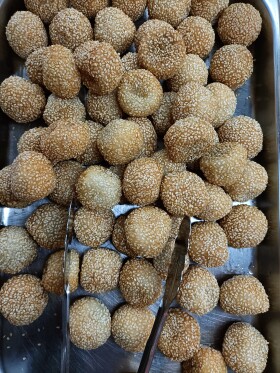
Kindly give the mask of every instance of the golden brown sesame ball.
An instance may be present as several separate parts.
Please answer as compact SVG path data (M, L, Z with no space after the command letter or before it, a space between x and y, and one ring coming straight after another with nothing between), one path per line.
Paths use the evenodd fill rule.
M247 149L248 153L248 158L253 158L262 150L263 142L263 134L262 129L260 125L257 121L252 118L245 116L240 116L234 117L227 120L221 127L218 132L219 138L221 142L237 142L243 145Z
M147 4L147 0L112 0L112 6L120 9L134 21L135 21L140 18L143 14Z
M171 172L176 172L185 171L186 169L186 164L184 163L176 163L171 160L168 156L166 149L162 149L154 153L152 157L158 164L158 165L162 167L164 175L165 175Z
M222 47L215 52L211 61L210 68L210 74L213 80L224 84L228 86L234 90L242 86L245 82L251 75L253 71L253 57L249 50L245 46L234 44L228 45Z
M157 19L170 23L175 29L179 25L182 20L188 16L190 9L191 4L191 0L182 0L184 1L178 0L148 0L148 9L149 15L151 19Z
M98 12L95 18L94 32L94 36L95 40L102 42L106 42L111 44L117 52L121 53L125 51L129 48L133 41L136 28L134 24L130 18L120 9L112 7L108 7Z
M129 248L126 238L125 233L125 224L126 216L122 215L116 219L116 223L115 223L112 235L112 242L116 249L120 252L130 257L134 257L135 255L133 251Z
M84 167L79 163L75 161L71 160L67 160L58 163L54 166L54 170L56 177L56 185L53 191L48 197L54 202L60 205L69 206L70 203L73 197L74 189L75 191L75 186L80 175L84 171Z
M157 135L155 131L154 127L152 123L148 118L144 117L128 117L127 119L132 121L138 124L139 127L142 132L144 140L144 146L143 150L140 155L140 157L146 156L149 157L153 155L156 149L157 145Z
M87 18L95 17L98 12L102 9L108 6L109 6L109 0L93 0L95 1L89 0L70 0L70 6L74 8L83 13Z
M89 134L90 140L89 144L82 155L78 156L77 159L80 163L88 165L93 165L101 162L103 159L98 149L97 144L97 139L98 135L103 128L104 127L100 124L95 122L89 121L87 121L87 122L89 129Z
M19 140L17 144L17 149L19 154L25 151L34 151L39 152L41 151L40 144L42 134L46 132L46 128L42 127L36 127L28 130L23 133Z
M120 165L110 166L109 169L110 170L115 174L122 180L123 178L124 172L127 165L125 164Z
M125 234L129 247L136 255L151 258L158 256L164 248L167 242L170 233L171 225L171 220L168 214L160 208L149 206L133 210L126 219L125 224Z
M199 349L200 345L200 329L199 325L195 319L186 312L180 309L176 308L171 308L168 315L166 320L159 340L158 347L161 352L165 355L172 360L181 361L186 360L191 358L195 352Z
M24 0L25 6L29 11L35 14L40 17L43 22L49 24L52 20L55 15L61 10L67 8L69 0L44 0L42 3L42 0Z
M47 51L47 47L43 47L38 49L37 49L28 56L25 63L26 71L28 76L31 81L32 82L41 85L43 85L43 65Z
M183 171L179 172L173 172L164 176L161 186L161 198L166 209L171 215L180 216L186 215L191 216L195 216L203 210L207 204L209 199L205 185L202 179L195 174L188 171Z
M125 73L118 89L118 100L122 110L130 116L143 117L153 114L160 106L163 95L163 91L159 82L153 74L146 70L142 69L137 69Z
M87 246L95 247L100 245L109 239L113 230L114 221L114 217L113 213L109 210L100 209L93 211L82 207L78 211L75 216L74 225L74 229L78 240L83 244Z
M191 9L190 11L191 15L195 16L199 16L204 18L210 22L214 24L217 19L217 18L225 8L227 8L229 4L229 0L192 0L191 3Z
M153 314L149 309L143 308L137 308L132 306L127 303L116 310L112 318L112 335L115 342L125 350L131 352L142 352L150 335L154 322L155 318Z
M89 114L91 118L95 121L104 125L106 125L113 120L122 118L122 111L119 105L117 98L117 92L115 91L105 95L100 96L95 94L91 91L89 91L87 96L86 103L86 107Z
M226 234L228 241L229 245L235 248L240 248L253 247L259 245L263 240L267 232L268 228L268 223L266 217L257 207L245 205L239 205L233 207L229 214L227 215L219 222Z
M138 156L139 156L143 149L144 145L144 141L143 134L138 124L132 121L128 120L117 119L110 122L99 134L97 140L97 145L100 152L106 161L112 165L123 164L127 164Z
M46 103L46 99L43 91L40 86L24 79L20 77L14 76L10 76L1 83L0 88L0 106L3 112L15 121L19 123L24 123L31 122L35 120L40 117L44 109Z
M123 68L125 72L132 70L137 69L139 68L138 61L138 54L133 52L127 52L121 59L121 63L122 61Z
M249 324L244 322L239 322L232 324L227 330L223 342L222 353L227 365L237 373L262 373L265 369L267 361L268 349L268 343L259 331Z
M216 144L209 152L201 157L200 162L200 167L205 176L210 183L215 184L221 186L227 186L232 184L237 181L240 176L244 170L247 162L247 152L246 148L242 145L238 143L234 142L225 142Z
M182 365L182 373L227 373L227 368L221 352L214 349L210 347L205 346L201 346L199 350L195 353L191 359L183 362Z
M37 255L37 245L30 236L27 231L23 227L13 226L8 226L0 230L0 271L4 273L14 274L20 271L34 261Z
M109 291L114 289L118 286L119 275L122 264L121 258L119 254L115 251L103 248L96 249L91 249L84 254L81 270L80 281L82 287L87 291L93 293L100 293Z
M156 131L159 135L164 135L168 129L173 123L172 112L172 106L174 102L176 96L176 92L164 92L163 94L163 98L159 107L151 116L154 127Z
M105 343L110 336L111 330L111 318L110 313L106 306L98 299L91 297L84 297L75 301L73 305L70 308L70 318L69 322L70 334L70 338L71 342L81 349L90 350L98 348Z
M160 20L154 19L153 20L149 19L141 25L137 30L137 31L135 35L134 43L137 50L138 50L139 46L141 41L149 37L149 32L156 28L160 29L161 28L168 27L167 25L166 27L166 22Z

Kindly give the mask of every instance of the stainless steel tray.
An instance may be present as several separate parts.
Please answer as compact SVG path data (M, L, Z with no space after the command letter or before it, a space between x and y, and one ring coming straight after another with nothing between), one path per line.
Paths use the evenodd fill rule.
M246 85L237 91L238 104L236 113L255 117L261 123L264 134L264 150L258 158L259 162L265 166L269 175L269 187L255 202L264 212L269 219L269 232L264 242L256 249L230 249L230 260L224 267L212 270L220 281L234 274L252 273L259 277L270 295L271 307L269 312L259 317L237 317L222 312L219 307L204 317L196 317L200 324L202 332L202 343L208 345L220 348L224 333L228 325L234 321L241 320L249 321L256 325L270 342L270 352L266 373L280 373L280 273L279 228L279 155L280 102L279 9L277 0L256 0L250 2L262 13L263 27L261 35L253 47L255 59L254 75ZM24 372L29 373L55 373L60 371L62 344L61 322L63 317L62 312L62 299L50 294L48 307L42 316L30 326L22 327L14 327L1 317L0 322L0 373ZM104 346L89 352L81 350L71 344L70 359L70 372L94 373L123 373L136 372L142 355L127 353L117 346L111 338ZM5 27L10 17L15 11L24 8L21 0L0 0L0 82L11 74L25 76L24 62L11 51L5 38ZM10 164L17 154L16 145L18 139L25 130L42 123L38 121L29 125L17 124L0 112L0 167ZM34 209L36 205L23 209L0 208L0 225L22 225ZM180 365L169 360L157 352L151 371L153 373L167 373L180 372ZM123 300L118 290L98 296L112 311ZM45 258L51 253L47 250L40 249L38 259L24 271L40 276ZM81 288L71 295L72 300L86 293ZM73 245L81 252L87 249L75 241ZM123 213L128 206L119 206L117 213ZM1 275L0 285L9 277ZM155 312L160 302L150 308ZM112 247L108 241L107 246Z

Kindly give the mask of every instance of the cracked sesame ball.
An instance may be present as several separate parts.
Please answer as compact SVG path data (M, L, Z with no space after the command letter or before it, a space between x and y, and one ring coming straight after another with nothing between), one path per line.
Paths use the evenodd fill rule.
M231 44L222 47L215 52L211 61L210 68L210 72L211 78L215 81L222 83L228 86L233 90L234 90L240 87L248 80L251 75L253 71L253 57L249 50L243 45Z
M42 127L36 127L28 130L23 133L20 138L17 144L17 149L19 154L25 151L32 151L41 152L40 143L42 134L46 133L46 128Z
M87 121L87 124L89 128L89 143L85 150L81 155L77 157L77 160L81 163L87 165L92 165L100 163L103 159L98 149L97 144L97 139L98 135L103 128L104 127L100 124L92 121Z
M228 328L224 337L222 351L223 356L227 365L237 373L261 373L265 370L268 354L268 343L259 331L249 324L244 322L236 322Z
M199 350L195 353L191 359L183 362L182 365L182 373L227 373L227 368L221 352L214 349L210 347L205 346L201 346Z
M93 0L95 1L89 0L70 0L70 6L74 8L83 13L86 17L90 18L95 17L98 12L109 5L109 0Z
M134 21L138 20L143 14L145 10L147 4L147 0L112 0L112 6L120 9L128 16Z
M152 258L157 256L161 253L165 246L169 237L171 228L171 219L165 211L159 208L150 206L139 208L132 211L127 218L125 222L125 235L130 249L138 256L142 256L148 258Z
M179 361L190 359L193 355L200 347L200 328L198 322L191 316L186 312L180 309L176 308L171 308L169 312L166 320L158 343L158 347L161 352L166 356L172 360Z
M41 85L43 85L43 65L48 48L47 47L44 47L37 49L28 56L25 62L26 71L29 79L34 83Z
M57 13L63 9L67 8L69 1L70 0L44 0L43 2L40 0L24 0L25 6L29 11L35 14L40 17L43 22L49 24Z
M246 205L233 206L233 207L229 214L227 215L221 220L219 222L226 234L228 241L229 245L235 248L239 248L254 247L258 245L262 242L266 235L268 228L268 223L266 217L257 207Z
M158 109L153 113L151 117L153 125L158 135L164 135L169 128L170 128L173 123L172 112L172 107L176 96L176 92L165 92L164 91L162 100L160 105Z
M149 15L151 19L158 19L166 22L170 24L175 28L179 25L181 21L187 17L189 13L191 4L191 0L182 0L184 1L178 0L148 0L148 9Z
M90 117L95 121L102 124L102 125L106 125L113 120L122 118L122 111L119 105L117 98L117 92L116 90L108 94L100 96L101 95L97 95L90 90L89 90L86 101L86 105L87 111Z
M133 52L127 52L121 59L121 63L122 61L123 68L125 72L132 70L137 69L139 68L138 61L138 54Z
M132 121L138 124L139 127L142 132L144 140L144 147L142 151L139 156L140 157L149 157L153 155L157 147L157 136L156 132L152 123L149 118L143 117L128 117L127 119Z
M229 0L192 0L191 3L191 9L190 11L191 15L195 16L199 16L204 18L208 21L212 23L215 23L217 19L223 10L228 7L229 3Z
M112 235L112 242L114 246L120 253L124 254L129 257L133 257L135 256L134 252L130 249L126 239L125 232L125 224L126 216L122 215L116 219Z
M29 265L34 261L37 256L37 245L28 233L25 228L16 226L10 226L0 229L0 271L4 273L14 274L21 271L21 270Z
M43 112L46 102L45 94L40 86L29 81L23 78L16 76L11 76L3 81L0 86L0 106L3 112L16 122L20 123L24 123L31 122L39 118Z
M82 263L80 279L81 286L87 291L93 293L100 293L109 291L114 289L117 287L119 279L119 275L122 264L121 256L115 251L103 248L99 248L97 249L90 249L84 254Z
M152 157L158 164L163 170L164 175L165 175L171 172L176 172L185 171L186 169L186 164L184 163L176 163L172 161L169 157L167 152L166 149L161 149L153 154Z
M95 349L105 344L111 333L111 317L108 308L99 300L93 297L84 297L75 301L70 308L70 315L69 324L70 338L71 342L81 349L88 350Z

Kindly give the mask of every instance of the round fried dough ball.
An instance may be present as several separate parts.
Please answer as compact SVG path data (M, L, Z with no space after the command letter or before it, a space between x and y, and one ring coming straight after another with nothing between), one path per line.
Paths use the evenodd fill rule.
M182 363L182 373L227 373L227 368L221 352L214 349L210 347L205 346L201 346L199 350L195 353L191 359Z
M43 22L49 24L57 13L63 9L67 8L69 0L43 0L45 1L39 0L24 0L25 6L29 11L35 14L40 17Z
M213 23L215 22L223 10L228 7L229 3L229 0L192 0L191 3L191 9L190 11L193 16L199 16L204 18L210 22Z
M122 64L125 72L132 70L137 69L139 68L138 61L138 54L133 52L129 52L125 54L121 59Z
M114 91L108 94L100 96L95 94L89 90L86 101L86 106L88 113L93 120L104 125L106 125L113 120L122 118L122 111L119 105L117 98L117 91Z
M47 51L47 47L43 47L38 49L37 49L28 56L25 63L26 71L28 76L31 81L32 82L41 85L43 85L43 65Z
M46 133L46 128L42 127L36 127L28 130L23 133L19 140L17 144L17 149L19 154L25 151L34 151L39 152L41 151L40 144L42 134Z
M152 157L158 164L158 165L162 167L163 171L164 176L165 175L171 172L176 172L185 171L186 169L186 164L184 163L176 163L171 160L168 156L166 149L162 149L154 153Z
M140 155L140 157L149 157L153 155L156 149L157 145L157 135L155 131L154 127L152 123L148 118L144 117L129 117L126 119L133 121L138 124L139 127L142 132L144 140L144 147Z
M147 0L112 0L112 6L120 9L134 21L138 20L143 14L147 4Z
M35 120L40 117L43 111L46 104L46 99L43 91L40 86L17 76L10 76L1 83L0 88L0 106L3 112L16 122L20 123L24 123L31 122Z
M235 248L240 248L253 247L259 245L263 240L266 235L268 228L268 223L266 217L257 207L246 205L239 205L233 207L229 214L227 215L219 222L226 234L228 241L229 245Z
M124 112L131 116L144 117L151 115L159 108L163 95L163 91L159 82L152 73L143 69L139 69L126 72L118 88L118 100L121 107Z
M11 188L11 176L13 172L13 164L8 166L7 166L0 170L0 202L3 206L17 208L22 208L27 206L30 202L17 200L13 194Z
M112 242L116 249L120 252L128 256L129 257L134 257L135 255L133 251L129 248L126 238L125 233L125 224L126 216L122 215L117 218L117 219L115 223L112 235Z
M155 318L153 314L149 309L143 308L137 308L132 306L127 303L116 310L112 318L112 335L115 342L125 350L131 352L142 352L150 335L154 322Z
M259 331L249 324L244 322L238 322L233 324L227 329L223 342L222 353L227 365L237 373L261 373L265 370L268 354L268 343Z
M171 220L168 214L163 210L156 207L148 206L133 210L126 219L125 224L125 234L129 247L137 256L141 256L151 258L158 256L164 248L167 242L171 228Z
M190 9L191 4L191 0L171 0L173 1L167 0L148 0L148 10L150 18L152 19L156 18L169 23L175 28L179 25L182 20L188 16Z
M152 19L149 19L141 25L137 30L136 35L135 33L134 43L137 51L142 40L147 39L149 36L150 31L152 31L157 28L160 29L169 26L166 26L167 23L163 21L155 19L151 20Z
M89 144L86 148L84 152L84 153L77 157L77 159L80 163L88 165L93 165L101 162L103 159L98 149L97 144L97 139L98 135L103 128L104 127L100 124L95 122L90 121L86 121L89 128Z
M213 80L224 84L228 86L234 90L242 86L251 75L253 71L253 57L249 50L243 45L231 44L233 45L227 45L222 47L215 52L211 61L210 68L210 74Z
M70 318L69 322L70 338L71 342L81 349L90 350L95 349L105 344L111 333L111 318L110 313L106 306L98 299L91 297L84 297L75 301L73 305L70 308Z
M172 106L176 96L176 92L164 92L163 94L163 98L159 107L151 116L154 127L156 131L159 135L164 135L173 123L172 112Z
M98 12L109 5L109 0L93 0L95 1L89 0L70 0L70 6L74 8L83 13L87 18L95 17Z
M0 312L11 324L16 326L29 325L41 316L48 302L48 296L42 287L40 279L35 276L27 274L15 276L4 283L0 291Z
M176 308L171 308L169 312L166 320L158 343L158 347L161 352L165 355L172 360L179 361L190 359L193 355L200 347L200 329L199 325L195 319L187 313L180 309Z

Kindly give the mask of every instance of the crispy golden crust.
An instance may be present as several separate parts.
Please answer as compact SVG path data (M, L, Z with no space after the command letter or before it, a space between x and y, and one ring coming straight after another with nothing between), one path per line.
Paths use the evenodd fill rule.
M140 18L143 14L147 4L147 0L112 0L112 6L120 9L134 21L135 21Z
M148 0L148 7L149 15L151 19L157 19L170 23L175 29L179 25L182 20L188 16L190 9L191 4L191 0Z
M201 346L199 350L195 353L191 359L182 363L182 373L227 373L227 368L221 352L209 347Z
M69 1L70 0L44 0L43 2L40 0L24 0L25 5L27 9L28 10L40 17L43 22L48 24L49 23L50 23L56 14L63 9L67 8Z

